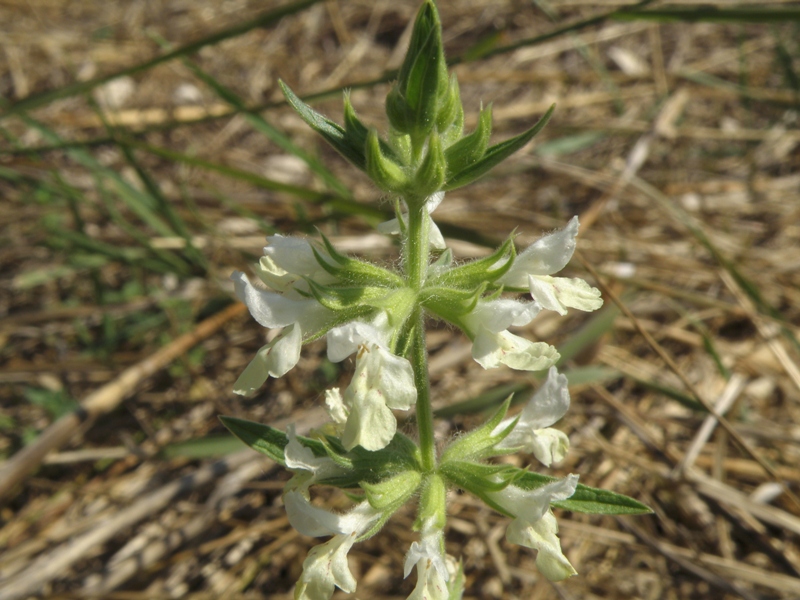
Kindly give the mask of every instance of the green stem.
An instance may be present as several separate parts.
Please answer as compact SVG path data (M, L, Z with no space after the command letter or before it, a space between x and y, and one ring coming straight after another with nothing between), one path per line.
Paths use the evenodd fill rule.
M435 454L435 446L433 422L433 413L431 404L429 376L427 358L426 339L422 309L418 307L412 317L415 323L411 351L411 361L417 393L416 408L416 414L423 469L427 472L433 471L436 463Z
M429 259L429 229L430 221L424 201L419 203L407 202L406 203L409 208L407 237L405 249L406 253L405 260L408 285L415 291L419 292L424 284L427 274Z
M433 427L433 415L430 397L430 387L427 358L423 310L418 304L410 317L412 326L411 356L410 361L413 369L415 385L417 390L416 414L423 468L430 473L435 467L435 445ZM418 293L424 285L427 275L429 259L429 235L430 221L424 201L411 201L407 198L406 203L409 209L405 255L407 281L410 288Z

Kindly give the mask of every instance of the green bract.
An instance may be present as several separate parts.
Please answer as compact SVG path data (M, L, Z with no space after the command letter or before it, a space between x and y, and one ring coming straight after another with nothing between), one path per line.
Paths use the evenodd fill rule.
M433 2L426 0L417 15L407 55L386 100L388 131L383 135L360 120L345 93L343 126L318 114L281 82L286 99L302 118L345 158L368 175L377 188L393 197L396 218L378 225L379 232L400 236L401 259L396 267L382 266L340 253L324 234L320 243L294 237L270 236L255 272L260 283L253 284L243 272L232 275L237 294L260 325L279 330L256 355L234 385L236 393L252 394L271 377L281 377L298 363L304 343L326 337L328 360L337 363L354 356L354 371L346 388L329 388L323 397L331 421L303 438L290 425L284 433L265 425L228 417L222 421L240 440L288 468L294 475L285 487L284 500L290 523L303 534L331 538L310 551L294 594L296 599L328 600L336 587L352 594L357 584L347 565L347 553L353 544L374 535L399 508L416 498L418 539L408 548L404 568L406 577L416 569L417 584L409 599L448 600L462 596L464 574L446 554L444 539L448 489L463 489L510 519L507 540L535 549L540 572L555 581L577 573L561 550L553 507L600 514L642 514L650 509L628 497L579 485L577 475L555 478L491 460L517 452L529 454L546 467L563 459L569 448L569 436L552 426L566 414L570 400L566 378L555 369L560 353L546 342L530 340L510 330L527 325L544 309L564 314L570 309L593 311L601 306L600 292L581 279L556 276L573 257L579 225L577 218L518 253L512 235L487 257L458 263L431 216L448 191L474 181L528 143L552 116L553 107L530 130L491 146L492 106L481 109L476 130L464 136L464 115L457 79L447 73L438 13ZM485 369L503 366L525 371L549 370L546 379L516 417L507 418L511 397L483 425L440 446L435 439L424 326L433 318L458 327L471 342L473 359ZM327 511L311 503L311 491L319 484L347 489L358 503L344 515ZM399 433L398 417L414 407L415 438Z

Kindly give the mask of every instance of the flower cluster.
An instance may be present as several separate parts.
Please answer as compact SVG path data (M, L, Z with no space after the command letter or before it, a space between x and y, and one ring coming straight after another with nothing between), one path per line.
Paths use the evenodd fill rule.
M310 550L295 590L295 599L328 600L336 587L354 593L357 584L348 567L347 554L353 544L373 536L397 510L413 498L419 499L415 527L420 536L406 554L405 576L416 570L417 584L409 599L459 598L463 579L459 564L444 552L447 489L457 488L473 494L510 520L507 541L536 549L538 570L550 580L562 580L576 572L561 550L553 506L589 512L645 512L646 508L630 499L579 485L577 474L557 479L505 464L493 464L490 459L518 452L531 454L546 467L563 459L570 445L566 434L551 427L569 408L567 378L555 370L560 353L545 341L533 341L510 331L528 324L544 309L564 315L569 308L592 312L602 305L599 291L582 280L555 276L569 263L576 246L579 219L573 218L564 229L546 235L518 254L511 237L487 257L457 264L430 215L449 191L473 181L525 144L540 130L550 113L539 124L515 138L490 147L491 109L482 110L476 131L463 135L463 113L455 77L448 77L441 45L441 27L433 1L425 0L419 12L402 69L385 105L391 129L385 139L361 123L345 95L345 124L340 125L315 112L284 86L286 97L304 119L353 164L365 171L379 188L397 197L395 218L379 226L381 233L401 236L402 266L396 270L340 254L324 235L319 243L292 237L270 236L255 272L256 284L239 271L232 276L236 293L259 324L273 331L270 341L260 349L234 385L236 393L251 394L272 377L281 377L298 363L303 344L326 337L328 359L337 363L355 354L355 370L346 389L328 389L324 396L331 423L307 437L242 420L224 417L225 425L248 444L281 463L294 474L283 494L290 523L303 535L331 538ZM472 343L472 358L486 370L503 366L524 371L549 370L548 376L517 417L506 419L510 397L485 424L456 438L436 453L425 344L425 324L435 318L459 328ZM355 490L360 501L347 513L337 514L311 504L311 488L317 484ZM399 432L395 411L407 411L416 408L417 441Z

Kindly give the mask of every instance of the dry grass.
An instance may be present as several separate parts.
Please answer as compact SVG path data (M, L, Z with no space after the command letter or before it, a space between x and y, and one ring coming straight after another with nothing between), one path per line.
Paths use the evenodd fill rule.
M523 244L581 214L580 256L598 274L609 307L617 296L629 310L573 364L606 366L620 375L572 388L573 407L559 426L571 436L572 452L554 474L580 473L582 482L630 495L654 507L654 516L625 518L560 515L562 544L581 575L556 585L538 576L533 553L504 542L505 521L466 495L452 495L448 552L464 557L468 598L585 599L800 598L800 491L800 376L796 340L800 332L800 136L791 74L800 72L797 24L610 22L456 67L472 122L481 102L495 104L495 140L520 132L556 101L557 113L537 142L477 184L451 194L437 212L438 220L499 239L516 226ZM38 595L50 598L288 598L311 541L289 528L279 497L286 474L248 450L217 459L188 457L181 443L224 432L215 416L228 414L279 425L299 421L307 429L323 420L317 399L324 388L349 374L324 362L324 344L307 345L298 368L247 400L231 395L232 383L266 335L241 309L231 309L194 338L166 344L216 312L228 274L262 246L256 219L283 232L312 231L313 222L357 252L373 252L366 220L200 168L142 153L140 159L191 228L208 268L200 278L155 275L114 261L78 269L41 223L55 212L66 230L76 226L67 205L49 202L35 182L52 181L56 173L88 199L76 209L91 237L120 247L130 240L111 220L97 181L62 150L36 154L2 153L0 167L24 175L24 181L0 180L0 342L0 451L8 457L54 420L52 413L24 398L31 388L84 400L88 421L75 414L36 473L0 491L0 600ZM0 3L0 95L13 100L134 64L160 52L153 35L177 45L256 15L274 3L237 1L71 3L14 0ZM278 76L303 95L378 77L401 60L403 33L418 4L414 1L333 0L197 52L191 59L253 106L279 101ZM242 115L224 116L230 109L178 59L109 85L100 101L110 122L132 130L172 123L139 135L136 140L294 184L322 190L304 163L255 132ZM460 56L498 30L500 46L537 36L557 27L532 2L467 0L440 4L448 56ZM361 598L404 598L414 585L400 578L414 515L407 510L350 555ZM528 381L517 372L484 372L468 358L467 342L449 330L434 330L430 336L436 406L449 406L505 383ZM301 147L318 153L360 202L386 208L374 189L282 107L263 114ZM30 114L69 141L108 135L91 104L80 95L47 103ZM585 314L551 315L537 319L528 333L561 345L583 326ZM385 85L378 84L351 95L364 121L381 126ZM551 1L560 24L614 9L616 2ZM138 179L116 144L91 146L92 155L131 182ZM15 116L1 125L28 147L48 143L34 127ZM665 395L656 384L716 407L726 425ZM440 423L441 438L478 421L479 416L463 414ZM185 242L149 230L152 246L169 249ZM338 119L338 97L316 105ZM462 258L481 247L454 241ZM393 261L394 248L382 243L377 253ZM764 300L759 306L746 291L749 281ZM345 506L344 495L332 492L331 503ZM589 276L577 259L570 272Z

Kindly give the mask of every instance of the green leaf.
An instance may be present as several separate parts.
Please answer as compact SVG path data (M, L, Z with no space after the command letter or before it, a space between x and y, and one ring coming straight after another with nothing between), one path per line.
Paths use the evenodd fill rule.
M312 250L319 265L329 273L336 277L343 283L363 286L369 284L376 286L395 288L403 286L405 282L398 274L373 264L346 256L338 252L325 235L320 232L323 242L328 253L337 265L332 264L319 254L317 250L312 246Z
M782 8L760 8L754 7L727 9L722 9L712 6L699 8L671 8L644 10L633 10L623 9L610 16L615 20L630 21L683 22L703 22L726 23L735 22L748 24L753 23L783 23L793 21L800 21L800 9L794 7Z
M220 419L227 429L249 447L267 456L285 467L284 449L288 442L286 434L279 430L264 424L228 416L219 416ZM304 446L311 448L316 457L328 456L325 447L321 442L298 436L298 438Z
M576 491L569 499L551 503L553 506L567 510L591 514L620 515L629 515L648 514L653 512L648 506L627 496L606 490L600 489L578 484ZM531 472L525 472L520 478L514 481L514 485L523 489L532 490L552 482L558 478Z
M357 136L348 136L345 128L315 111L298 97L282 80L278 82L288 102L306 123L319 134L336 150L346 159L361 170L366 170L366 163L364 146L357 143Z
M316 457L331 457L335 454L341 459L335 461L342 465L352 464L352 470L320 481L321 484L344 488L357 488L362 482L377 483L396 474L411 470L420 471L419 449L413 441L398 432L388 445L382 450L371 452L358 447L347 453L337 438L329 437L325 442L301 436L297 438L302 445L311 449ZM286 434L279 430L264 424L233 417L221 416L220 419L226 428L249 447L265 455L285 467L284 449L288 442Z
M383 298L393 292L384 287L365 286L351 287L340 287L326 286L316 283L313 279L304 278L310 288L311 293L316 300L325 307L334 311L340 311L366 305L375 306Z
M448 178L443 189L452 190L472 182L485 174L490 170L523 147L541 131L551 117L555 109L554 103L544 116L530 129L515 137L490 147L482 157L471 165Z
M499 492L518 479L522 470L510 465L496 464L486 464L467 461L461 461L455 460L440 464L440 474L452 483L477 495L487 492Z
M397 474L412 471L421 471L420 450L414 442L400 433L396 433L394 437L386 447L377 451L369 451L358 446L343 455L352 462L353 468L350 472L327 479L320 480L321 484L329 485L341 488L353 488L369 484L378 483ZM327 438L334 448L338 446L338 451L345 452L339 441L334 438Z

